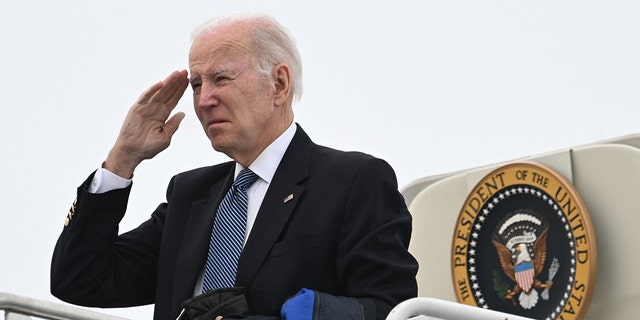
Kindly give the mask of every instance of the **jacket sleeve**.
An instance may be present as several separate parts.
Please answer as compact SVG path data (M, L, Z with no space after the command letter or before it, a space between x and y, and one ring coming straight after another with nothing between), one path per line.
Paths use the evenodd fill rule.
M102 194L93 194L86 191L86 186L92 180L93 174L77 189L77 197L69 212L66 223L55 246L51 266L51 293L64 301L79 305L95 307L123 307L154 303L160 233L163 226L165 205L160 205L148 220L132 231L119 235L118 225L125 213L131 187L113 190Z
M416 275L418 268L418 263L408 250L412 227L412 218L398 189L394 171L386 162L372 157L358 172L351 186L346 206L341 239L337 254L339 258L337 262L338 271L345 284L348 296L357 298L363 307L365 319L384 319L394 306L403 301L417 295Z

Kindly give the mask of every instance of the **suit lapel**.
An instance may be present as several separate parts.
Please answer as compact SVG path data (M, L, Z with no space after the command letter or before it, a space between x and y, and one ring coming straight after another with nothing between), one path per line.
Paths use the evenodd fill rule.
M304 191L304 187L300 183L309 176L309 161L313 144L304 131L298 126L296 133L280 163L263 201L247 242L239 259L236 286L248 286L251 282L287 223L295 208Z
M180 297L191 296L198 278L202 271L208 252L208 247L216 209L233 181L233 167L232 165L226 179L220 179L210 188L209 195L206 199L202 199L192 202L187 219L174 274L174 288L185 290L185 292L176 294ZM185 282L190 285L185 285Z

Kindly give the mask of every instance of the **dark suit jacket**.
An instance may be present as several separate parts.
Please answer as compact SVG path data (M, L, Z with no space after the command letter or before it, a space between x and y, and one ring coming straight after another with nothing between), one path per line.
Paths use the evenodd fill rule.
M297 131L278 168L270 185L239 261L236 285L246 287L246 297L252 314L278 316L282 303L303 287L334 295L358 298L368 319L384 319L394 305L417 294L416 275L418 264L407 250L411 232L411 217L398 190L394 171L385 161L361 153L338 151L314 144L299 126ZM57 297L68 302L85 306L120 307L155 303L154 319L175 319L181 310L180 303L191 297L198 277L204 265L216 209L233 180L234 161L177 174L168 185L167 202L158 206L149 219L133 230L118 236L118 224L125 212L130 188L115 190L102 194L92 194L84 191L92 176L79 187L73 217L60 236L53 255L51 273L51 291ZM284 199L293 194L293 199L285 203Z

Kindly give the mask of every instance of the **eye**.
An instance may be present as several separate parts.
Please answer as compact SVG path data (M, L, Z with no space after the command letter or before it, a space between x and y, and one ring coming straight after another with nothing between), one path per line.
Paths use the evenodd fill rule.
M191 85L192 89L194 93L194 94L198 94L200 92L201 84L200 82L192 82Z
M216 84L223 83L227 81L232 80L227 76L223 75L219 75L215 77L214 80Z

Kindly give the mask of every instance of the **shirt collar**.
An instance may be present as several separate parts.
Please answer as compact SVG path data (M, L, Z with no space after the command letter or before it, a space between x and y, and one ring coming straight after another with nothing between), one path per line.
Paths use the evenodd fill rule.
M274 175L277 168L294 136L297 129L296 123L292 122L292 124L257 157L249 167L257 176L268 183L270 183ZM235 178L244 167L236 162L234 178Z

